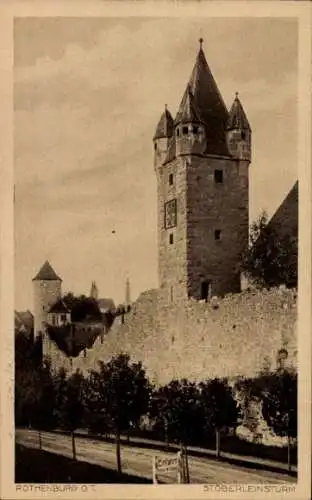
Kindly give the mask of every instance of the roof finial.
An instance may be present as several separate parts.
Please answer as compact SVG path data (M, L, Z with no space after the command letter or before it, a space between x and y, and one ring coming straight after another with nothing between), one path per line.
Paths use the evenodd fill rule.
M202 37L199 38L200 50L202 50L203 43L204 41Z
M236 91L235 94L236 99L238 99L239 95L238 91L237 93Z
M165 109L167 112L168 107L167 103L166 105L165 103Z

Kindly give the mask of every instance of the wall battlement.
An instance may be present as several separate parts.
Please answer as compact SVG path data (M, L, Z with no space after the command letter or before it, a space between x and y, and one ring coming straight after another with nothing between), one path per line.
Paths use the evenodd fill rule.
M296 352L297 291L288 289L276 288L268 290L256 290L227 295L221 299L215 298L206 303L190 299L178 304L168 303L167 294L161 290L150 290L141 294L130 311L125 315L123 324L116 321L101 343L99 339L88 351L73 359L72 368L85 371L96 366L98 360L108 361L111 357L126 351L134 361L142 361L151 380L158 384L163 384L175 378L185 377L191 380L201 380L211 377L223 377L254 376L263 368L275 368L277 355L280 349L286 349L288 354L287 365L296 366Z

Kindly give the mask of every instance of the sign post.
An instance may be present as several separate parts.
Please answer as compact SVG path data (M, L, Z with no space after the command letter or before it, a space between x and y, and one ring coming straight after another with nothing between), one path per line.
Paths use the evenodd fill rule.
M153 484L159 484L158 473L161 472L176 471L177 484L189 483L189 474L187 460L186 452L184 448L181 449L175 456L171 457L167 457L153 456L153 465L152 463L153 471Z

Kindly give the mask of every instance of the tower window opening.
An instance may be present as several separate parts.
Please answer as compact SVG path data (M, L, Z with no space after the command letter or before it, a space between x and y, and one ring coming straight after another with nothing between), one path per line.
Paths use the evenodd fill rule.
M169 238L169 243L172 244L173 244L174 240L173 233L170 233Z
M215 170L214 173L215 182L218 183L223 183L223 171L221 170Z
M157 143L155 141L154 148L156 151L157 149Z
M176 133L177 136L181 135L180 134L179 128L177 128Z
M221 230L217 229L219 230L215 230L214 233L215 240L220 240L221 238Z
M198 133L198 126L193 126L193 133L196 134Z
M173 174L169 174L169 184L170 186L173 185Z
M245 140L246 139L246 135L244 131L242 131L241 136L242 140Z
M187 135L188 133L188 127L186 126L185 125L182 129L183 135Z

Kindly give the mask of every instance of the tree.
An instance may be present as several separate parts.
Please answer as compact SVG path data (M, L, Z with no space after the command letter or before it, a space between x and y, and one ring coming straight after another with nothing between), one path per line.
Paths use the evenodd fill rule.
M266 212L262 212L258 219L250 226L250 243L242 257L242 270L251 276L253 280L261 286L277 286L281 284L291 287L297 286L297 247L298 245L297 238L285 233L278 232L272 223L268 223L268 218Z
M81 425L84 413L83 397L84 383L85 382L82 373L77 370L77 371L66 380L66 375L65 371L60 371L58 379L58 388L57 405L58 419L61 426L63 428L70 431L72 439L72 443L73 459L76 460L75 430Z
M102 414L105 424L108 421L115 435L116 443L117 470L121 474L120 436L122 432L127 432L134 425L138 425L141 416L147 412L150 396L151 388L141 363L130 363L130 357L126 354L121 354L117 357L113 357L108 363L99 362L99 371L90 371L89 383L90 391L92 395L93 404L97 409L98 414Z
M74 322L78 322L86 320L86 319L100 321L102 317L97 302L94 298L88 297L84 295L76 296L71 292L68 292L63 298L64 302L71 311L71 320Z
M273 373L267 381L267 387L263 392L262 399L263 403L262 408L262 414L268 425L279 436L287 436L288 446L288 469L291 470L291 439L297 437L297 374L289 371L282 370Z
M198 432L201 428L201 415L199 401L199 390L195 383L190 382L185 379L180 380L173 380L168 385L161 387L153 393L150 409L150 415L155 421L155 427L161 429L167 443L169 443L169 438L173 440L177 441L186 446L198 438Z
M207 434L211 434L212 429L215 433L216 439L216 456L220 457L220 431L224 428L236 427L239 414L238 406L234 398L231 387L228 384L226 379L213 379L199 384L200 390L200 398L201 406L204 418L204 428Z

